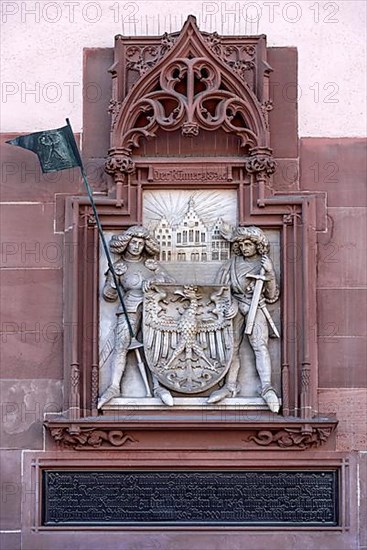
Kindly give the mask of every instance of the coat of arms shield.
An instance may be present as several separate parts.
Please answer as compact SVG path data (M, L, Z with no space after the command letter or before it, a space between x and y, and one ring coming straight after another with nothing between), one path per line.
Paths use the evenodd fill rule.
M231 363L233 346L233 336L232 321L226 317L231 303L230 290L228 286L219 285L203 286L155 283L144 296L143 330L144 347L147 364L152 372L162 384L172 390L186 394L197 394L211 388L225 376Z

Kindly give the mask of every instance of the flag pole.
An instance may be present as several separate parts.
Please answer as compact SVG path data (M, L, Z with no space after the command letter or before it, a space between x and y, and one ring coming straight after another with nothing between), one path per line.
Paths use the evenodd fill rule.
M137 359L138 367L144 383L147 397L151 397L151 392L148 381L144 363L141 356L140 349L144 345L137 340L131 324L121 290L118 278L115 271L108 246L102 228L90 186L86 176L82 160L74 136L69 119L67 117L66 121L70 130L72 143L74 152L78 160L83 180L92 208L104 251L107 259L108 267L112 275L120 303L121 304L128 328L131 339L129 349L134 351Z

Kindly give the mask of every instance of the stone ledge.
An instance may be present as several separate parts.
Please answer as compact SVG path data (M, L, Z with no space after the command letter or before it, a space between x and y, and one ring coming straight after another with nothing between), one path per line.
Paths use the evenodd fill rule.
M173 398L175 410L199 410L203 411L208 410L242 410L269 410L263 398L247 398L243 397L235 398L228 398L224 399L218 404L211 405L207 403L207 397L202 398L192 397L187 398L177 397ZM111 400L103 406L103 414L108 414L112 411L119 410L170 410L162 402L159 398L122 398L118 397Z
M306 420L290 417L282 417L268 413L265 417L260 410L257 420L242 420L232 411L228 411L223 419L222 411L214 410L205 418L192 411L179 411L159 416L160 411L138 411L138 414L128 414L123 418L102 416L98 417L89 417L78 420L71 420L61 415L49 415L44 424L57 448L80 450L132 450L137 451L173 449L180 450L196 450L212 448L225 451L258 450L303 450L314 449L325 445L328 449L333 449L335 445L334 433L338 423L336 419L321 417ZM266 416L271 416L271 420L266 420ZM159 437L159 432L163 433L163 437Z

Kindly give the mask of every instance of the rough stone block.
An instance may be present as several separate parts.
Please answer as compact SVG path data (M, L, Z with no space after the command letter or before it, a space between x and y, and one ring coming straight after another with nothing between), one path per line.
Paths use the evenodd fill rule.
M346 207L344 208L328 208L328 232L318 234L318 272L317 287L322 288L348 288L362 287L367 284L367 255L365 242L367 215L367 209L363 207Z
M0 533L0 546L1 550L17 550L21 548L21 533L19 532L14 533L12 532L4 532Z
M271 74L269 79L270 93L270 97L273 101L274 106L273 110L269 112L269 120L271 131L271 144L276 158L280 158L289 159L298 157L298 110L297 101L298 89L297 85L298 77L297 73L298 67L297 52L297 48L268 48L268 62L274 70Z
M55 331L61 326L62 320L62 274L61 270L49 269L10 269L1 271L2 303L1 301L2 321L1 332L15 332L14 327L10 326L11 323L25 326L28 330L37 330L34 328L37 323L43 327L48 323L54 323L53 327L49 326L49 330Z
M337 451L347 451L363 450L367 450L367 393L365 389L339 388L327 388L319 390L318 394L319 400L319 410L320 414L335 414L339 422L336 435L337 441Z
M54 235L54 203L34 203L30 204L18 203L11 203L1 207L0 231L3 236L1 245L0 266L7 268L21 267L26 268L48 268L53 269L62 267L64 250L61 235Z
M273 187L275 191L285 193L293 192L298 190L299 174L299 165L298 160L292 159L282 159L278 158L280 159L276 159L277 163L277 168L273 176Z
M366 314L367 304L367 295L366 290L358 288L353 289L321 289L317 291L318 327L318 336L324 339L330 336L366 336L367 332L367 318Z
M52 322L48 324L34 324L33 328L28 324L23 324L13 323L14 332L1 333L1 378L6 379L10 378L21 379L31 376L34 378L41 378L50 377L59 379L63 379L63 341L64 335L61 325L57 325ZM58 330L52 330L54 326L58 327Z
M327 201L329 206L335 207L340 206L366 206L367 195L366 190L366 140L362 138L302 138L300 142L300 167L301 175L300 186L302 190L319 190L326 191L328 196Z
M109 136L111 120L108 111L109 102L112 94L112 80L108 70L113 65L114 54L112 48L89 48L84 50L84 72L83 91L84 95L83 108L83 153L87 158L102 157L106 155L109 148Z
M21 451L17 450L6 450L0 449L1 476L1 505L0 530L12 530L19 529L21 525L20 517L21 511L22 485L21 487Z
M2 414L0 432L1 445L5 448L14 449L43 449L43 422L45 413L62 411L62 382L58 380L44 379L27 380L0 380L1 404L1 410Z
M367 387L366 354L366 344L367 342L365 337L352 337L326 336L318 338L319 362L319 387L324 388L336 387L337 388L354 388Z

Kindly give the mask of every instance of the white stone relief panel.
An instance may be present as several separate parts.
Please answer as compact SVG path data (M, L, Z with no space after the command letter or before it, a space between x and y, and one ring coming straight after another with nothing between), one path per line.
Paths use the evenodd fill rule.
M161 268L175 281L174 285L189 285L203 296L208 285L222 283L220 276L233 262L235 256L232 236L245 230L238 227L237 195L235 190L174 190L150 190L145 192L143 198L143 224L160 246L160 252L156 259ZM211 396L218 397L218 389L224 388L222 380L213 388L204 389L199 395L190 396L190 392L180 392L171 387L174 405L185 407L210 406L237 406L255 408L265 406L263 398L265 383L259 376L259 366L255 360L256 343L244 333L237 354L240 364L235 386L228 385L232 393L223 391L219 402L207 402ZM118 302L108 302L103 297L103 289L106 281L107 261L101 247L99 274L100 280L100 396L104 393L111 382L111 377L114 351L116 347L116 334ZM104 407L108 410L117 407L130 407L165 406L157 397L147 398L143 380L133 350L127 353L126 367L120 383L120 394L108 401ZM280 338L275 334L270 325L266 325L269 333L268 348L271 364L271 378L267 383L281 398L281 379ZM268 241L268 255L276 282L280 285L280 235L277 229L264 229L262 233ZM273 302L267 302L266 310L276 328L280 333L280 302L278 298ZM146 368L152 391L154 390L154 373L146 364ZM136 335L139 341L143 342L144 319ZM107 243L115 235L125 230L105 233ZM259 273L259 266L254 264L253 273ZM121 259L113 255L113 263ZM237 258L243 262L242 252ZM247 309L243 314L247 319ZM252 289L248 296L252 298Z

